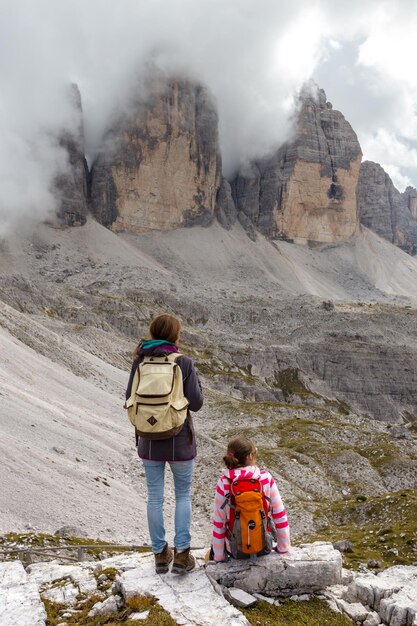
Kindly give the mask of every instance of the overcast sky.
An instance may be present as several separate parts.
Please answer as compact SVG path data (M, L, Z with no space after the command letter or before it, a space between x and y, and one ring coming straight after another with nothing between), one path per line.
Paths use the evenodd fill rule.
M68 97L68 83L78 83L83 101L88 156L92 159L113 116L122 109L139 88L149 59L168 72L186 75L205 83L213 94L219 111L220 139L225 173L229 175L242 163L287 139L295 95L305 80L313 77L326 91L328 99L345 115L358 135L365 158L380 162L401 190L408 184L417 185L417 36L417 2L413 0L286 0L0 0L0 235L21 216L41 218L53 210L55 199L49 189L56 173L67 168L66 157L56 140L62 129L75 129L78 120Z

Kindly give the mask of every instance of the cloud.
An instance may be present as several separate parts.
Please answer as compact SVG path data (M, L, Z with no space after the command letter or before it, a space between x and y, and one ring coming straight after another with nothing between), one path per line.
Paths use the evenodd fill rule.
M348 119L357 133L366 159L377 161L391 174L395 184L401 189L411 183L415 186L417 182L417 170L415 158L417 143L417 77L414 66L417 55L417 40L414 34L417 27L417 4L409 0L401 2L384 2L372 8L372 19L340 39L344 45L331 52L321 67L316 68L316 78L326 89L329 97Z
M406 171L412 172L417 179L417 149L403 139L401 139L392 132L379 128L375 134L368 134L364 133L362 137L362 147L366 159L374 161L380 164L390 176L395 186L402 191L408 186L412 186L412 180Z
M22 219L41 219L53 211L56 200L52 192L54 177L68 166L58 138L63 129L74 130L78 123L77 112L68 97L68 84L77 82L82 96L87 153L91 160L100 148L104 133L116 115L127 106L134 93L143 92L143 81L150 59L168 72L185 75L205 83L212 92L219 111L220 142L225 172L230 175L244 162L265 152L285 140L290 133L294 98L301 85L313 75L327 90L329 99L346 115L367 145L385 147L380 129L384 129L406 146L401 137L416 138L417 76L414 72L416 9L411 0L404 0L402 13L394 0L378 1L338 0L336 12L334 1L278 0L151 0L147 2L136 0L59 0L0 0L0 234ZM386 166L404 167L397 157L395 161L385 158Z

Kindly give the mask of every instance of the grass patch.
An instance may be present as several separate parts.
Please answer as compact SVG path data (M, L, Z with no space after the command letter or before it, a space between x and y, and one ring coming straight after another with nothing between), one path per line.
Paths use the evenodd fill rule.
M277 419L277 414L281 409L285 409L295 411L313 411L319 415L324 413L328 414L329 410L322 406L276 401L266 401L262 402L242 400L235 398L229 398L220 400L216 402L216 408L220 408L234 418L235 416L242 413L247 417L257 417L263 420L274 420L273 424L265 424L264 429L274 429L278 432L281 424L284 420ZM257 432L259 429L254 427L253 430Z
M288 369L281 370L276 377L277 385L282 391L285 400L289 400L294 395L301 397L312 397L317 395L308 389L304 383L300 378L299 370L296 368L286 368Z
M109 580L114 581L118 572L119 571L115 568L109 567L102 570L99 575L105 575Z
M10 532L0 537L0 545L15 543L22 547L30 546L34 547L38 547L59 546L62 542L62 537L56 535L52 535L44 533L16 533Z
M253 384L257 383L257 378L252 375L249 371L226 363L217 359L213 359L208 362L196 362L196 366L199 373L208 377L221 376L226 378L229 377L243 380L244 381L249 384Z
M86 546L85 553L90 556L97 557L104 549L109 555L123 552L149 552L151 548L137 548L133 550L131 546L121 547L113 547L113 544L100 539L93 539L85 537L71 537L65 538L59 535L53 535L45 533L16 533L10 532L0 537L0 548L13 550L14 547L20 550L24 548L30 549L54 547L64 550L66 545L75 547L80 546ZM68 555L77 556L76 550L68 550ZM9 552L10 557L16 556L18 552ZM60 555L57 550L57 557Z
M337 502L329 505L324 514L328 524L326 528L308 539L320 539L334 542L341 539L349 539L352 543L353 553L344 553L344 559L347 566L355 569L362 563L366 563L370 560L375 560L380 562L382 568L400 564L409 565L417 561L417 490L401 490L387 495L371 497L359 496L352 500ZM323 516L323 512L318 515Z
M323 454L329 455L329 443L327 439L330 424L334 429L334 424L323 419L323 412L320 410L316 418L306 417L300 417L276 419L271 423L253 427L242 429L241 433L250 438L265 440L271 442L283 449L301 454L307 455L319 461L323 458ZM270 458L275 456L276 452L269 451L267 446L260 444L258 447L258 454L260 458L266 462Z
M363 456L364 456L375 469L381 469L389 465L398 458L401 458L401 453L397 446L386 436L385 437L381 436L377 444L369 446L358 446L357 451Z
M55 310L51 308L44 306L40 308L48 317L53 318L57 317L57 314Z
M155 598L150 596L138 596L131 597L127 602L125 606L116 613L93 617L89 617L88 614L96 602L100 601L99 596L92 596L86 599L81 600L76 606L77 612L68 617L63 618L61 615L67 611L67 607L45 600L44 603L47 614L46 626L56 626L64 621L69 625L78 626L115 626L119 624L124 624L124 626L137 626L139 623L144 626L177 626L177 622L160 606ZM128 619L133 614L131 613L149 611L148 617L144 620L139 621Z
M247 609L241 609L252 626L350 626L354 623L347 618L331 610L327 603L316 598L307 601L300 602L290 600L286 601L280 606L271 605L266 602L259 602L255 607Z
M271 420L267 423L241 429L241 433L260 442L260 446L265 457L268 453L268 447L263 445L263 441L269 441L285 450L310 457L320 464L326 459L336 456L345 451L352 451L364 457L376 471L386 470L402 456L402 450L392 439L388 434L379 432L372 434L364 423L360 426L354 423L347 423L344 419L344 413L334 412L322 407L302 407L310 409L308 416L289 417L280 418L271 414L272 405L279 407L279 403L260 403L256 415L261 416L264 421ZM295 409L294 405L289 407Z

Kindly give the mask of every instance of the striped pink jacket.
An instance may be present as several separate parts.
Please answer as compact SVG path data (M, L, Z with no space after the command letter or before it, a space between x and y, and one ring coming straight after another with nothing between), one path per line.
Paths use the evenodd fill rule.
M230 490L230 482L234 479L239 476L250 478L259 478L265 495L270 500L270 509L271 515L276 527L277 541L277 552L284 553L288 551L290 547L290 539L289 526L286 513L279 491L273 478L267 470L261 470L255 466L248 466L234 470L225 469L216 486L214 503L213 536L212 543L215 561L222 561L225 557L225 547L229 550L228 541L226 537L226 528L230 513L230 508L228 504L223 508L222 507Z

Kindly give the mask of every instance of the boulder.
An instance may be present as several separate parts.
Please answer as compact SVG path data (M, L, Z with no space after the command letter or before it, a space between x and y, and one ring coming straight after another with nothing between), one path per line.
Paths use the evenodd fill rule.
M122 605L121 597L112 595L101 602L97 602L92 608L88 614L89 617L94 617L104 615L109 615L118 612Z
M367 619L369 612L361 603L349 603L339 598L336 602L338 608L356 623L363 623Z
M265 235L272 238L281 238L299 242L307 241L333 243L347 240L356 233L358 224L356 192L362 153L356 134L340 112L333 110L323 90L304 89L300 97L300 106L294 136L270 156L253 162L243 168L232 183L232 189L239 220L243 225L254 226ZM246 216L242 221L240 214Z
M85 531L80 528L76 526L68 525L64 525L64 526L55 531L54 535L59 536L66 539L74 537L79 537L86 536ZM53 449L58 452L58 450L54 447ZM61 453L65 453L64 451Z
M381 622L381 620L377 612L371 611L373 612L368 613L368 615L364 622L363 621L363 626L378 626Z
M333 546L335 549L342 553L346 552L351 553L353 550L352 542L349 540L339 540L334 543Z
M257 603L258 599L250 594L246 592L241 589L231 587L227 592L227 596L230 602L235 606L241 608L248 608L252 606Z
M297 548L293 548L287 555L279 555L275 552L263 557L258 557L254 563L242 560L216 564L210 562L206 568L209 576L225 587L233 587L242 589L249 593L260 593L271 597L289 597L295 595L314 593L323 590L330 585L340 584L342 577L342 558L340 552L334 549L330 542L317 542L310 544L305 544Z
M137 621L146 620L148 617L150 612L149 610L145 610L147 611L137 612L133 613L129 615L129 621Z
M130 113L118 121L109 133L103 149L94 162L91 173L91 208L99 222L115 231L145 232L155 230L168 230L186 226L210 224L214 216L217 195L222 181L218 141L218 117L210 96L206 89L200 85L186 80L169 80L161 76L154 76L149 83L146 104L142 93L130 108ZM224 206L222 198L219 205ZM226 215L231 212L226 208Z

